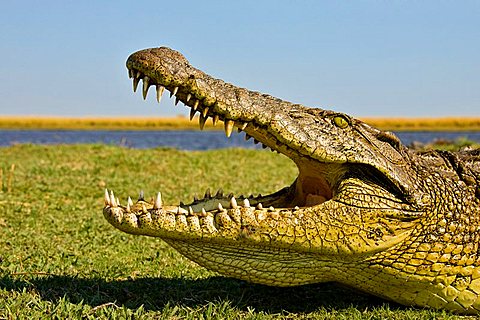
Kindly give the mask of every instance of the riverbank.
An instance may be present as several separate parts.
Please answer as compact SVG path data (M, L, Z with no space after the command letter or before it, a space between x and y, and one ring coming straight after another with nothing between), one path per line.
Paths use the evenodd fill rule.
M198 129L198 122L195 118L192 122L186 117L183 116L171 117L61 117L25 116L0 116L0 129L43 129L47 130L58 129L83 130L177 130ZM480 117L454 117L432 118L388 118L366 117L361 119L363 121L382 130L397 131L480 131ZM213 126L212 121L207 121L204 129L211 130L219 130L224 127L221 125Z

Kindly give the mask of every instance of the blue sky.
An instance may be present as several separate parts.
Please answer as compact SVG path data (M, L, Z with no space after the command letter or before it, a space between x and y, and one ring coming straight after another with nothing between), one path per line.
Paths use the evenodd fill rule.
M74 1L3 1L0 13L0 115L123 116L170 116L188 113L185 107L176 107L166 98L157 106L152 93L145 103L138 92L134 95L124 62L129 54L140 49L165 45L182 52L193 65L214 76L247 88L268 93L283 99L309 106L338 110L356 116L480 116L480 1L248 1Z

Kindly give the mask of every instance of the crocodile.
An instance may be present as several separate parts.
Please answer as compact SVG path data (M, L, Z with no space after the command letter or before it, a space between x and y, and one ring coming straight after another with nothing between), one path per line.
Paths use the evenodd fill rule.
M181 53L166 47L141 50L131 55L126 64L135 92L142 79L144 100L150 87L156 87L157 101L167 89L177 102L181 102L190 108L190 118L197 116L201 130L209 118L215 123L222 121L227 138L237 128L258 143L291 159L298 167L298 176L291 185L269 195L249 196L224 195L221 189L215 194L207 191L202 199L194 198L192 202L175 205L164 205L160 191L148 201L142 194L135 203L129 198L124 206L112 191L105 190L103 214L110 224L127 233L161 238L182 254L200 265L223 275L255 283L282 287L324 282L336 282L403 305L441 309L463 314L480 314L480 150L466 149L455 152L409 149L392 132L382 131L346 114L287 102L269 95L241 88L212 77L193 67Z

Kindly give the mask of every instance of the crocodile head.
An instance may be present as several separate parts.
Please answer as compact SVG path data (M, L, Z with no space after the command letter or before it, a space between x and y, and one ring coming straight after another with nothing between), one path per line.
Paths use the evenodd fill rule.
M119 204L113 193L106 190L104 216L114 227L129 233L160 237L191 259L208 268L233 277L270 285L287 286L329 280L340 280L329 268L338 268L347 261L355 261L388 249L403 241L410 233L414 225L413 221L420 217L424 199L416 186L410 153L392 133L381 131L345 114L286 102L268 95L250 91L211 77L190 65L183 55L168 48L162 47L138 51L128 58L127 67L135 91L142 79L144 99L151 86L155 86L158 101L165 90L191 109L191 119L198 113L200 129L210 117L214 123L223 122L227 138L235 127L245 132L246 137L290 158L297 165L299 174L293 184L270 195L244 198L231 195L226 196L220 191L189 203L172 206L163 203L159 192L152 201L144 201L143 194L135 204L129 199L125 206Z

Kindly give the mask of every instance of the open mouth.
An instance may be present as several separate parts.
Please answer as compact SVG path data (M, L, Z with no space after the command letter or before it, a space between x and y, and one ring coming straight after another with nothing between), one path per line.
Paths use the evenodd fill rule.
M313 160L279 140L268 130L267 126L258 123L253 119L238 117L220 112L214 103L209 103L208 99L200 100L188 87L155 80L133 66L129 65L128 70L129 77L133 80L133 89L135 93L141 85L144 100L146 98L150 88L155 87L157 100L159 103L167 90L171 99L175 99L175 104L181 102L190 109L190 120L194 120L197 115L200 129L204 128L206 121L210 119L216 125L223 121L225 133L229 138L235 128L240 132L245 132L245 139L259 144L276 152L284 154L295 162L299 170L299 175L293 184L269 195L263 196L236 197L231 193L225 195L221 189L212 194L208 189L202 199L195 198L189 203L181 203L177 206L165 206L162 201L160 192L151 201L146 201L142 193L135 205L129 197L126 205L122 206L112 192L105 192L105 204L110 207L121 208L127 213L146 212L160 208L183 214L195 214L204 215L208 212L242 207L273 211L284 209L295 209L303 207L318 205L332 199L336 192L336 187L335 183L344 172L341 164L329 163L323 163Z
M223 122L225 134L229 138L235 128L240 132L244 132L246 139L287 156L297 165L299 174L292 184L272 194L246 197L224 194L221 189L212 194L208 189L202 199L195 198L173 206L163 204L160 192L148 202L142 193L135 204L129 197L126 205L121 205L113 192L105 192L105 212L119 224L126 219L136 228L145 217L160 210L175 215L195 216L200 217L211 216L216 217L220 213L231 215L233 220L241 219L234 216L239 208L245 208L263 216L262 212L278 213L293 212L299 209L323 205L333 200L339 203L372 206L359 198L364 196L358 190L363 189L373 197L381 197L391 200L378 202L380 206L389 201L400 202L401 192L395 184L383 174L370 165L348 162L340 152L332 158L317 149L312 150L310 140L301 134L297 118L315 127L318 115L313 112L329 112L321 116L340 128L349 124L349 118L342 116L331 116L332 111L320 111L289 103L265 94L249 91L210 77L189 65L183 56L176 52L167 48L157 48L152 57L150 50L141 51L131 56L127 62L128 75L133 81L133 90L137 91L140 85L144 100L152 86L155 90L158 103L166 93L175 100L175 104L182 103L190 109L190 120L197 116L200 129L204 128L206 121L211 120L214 125Z

